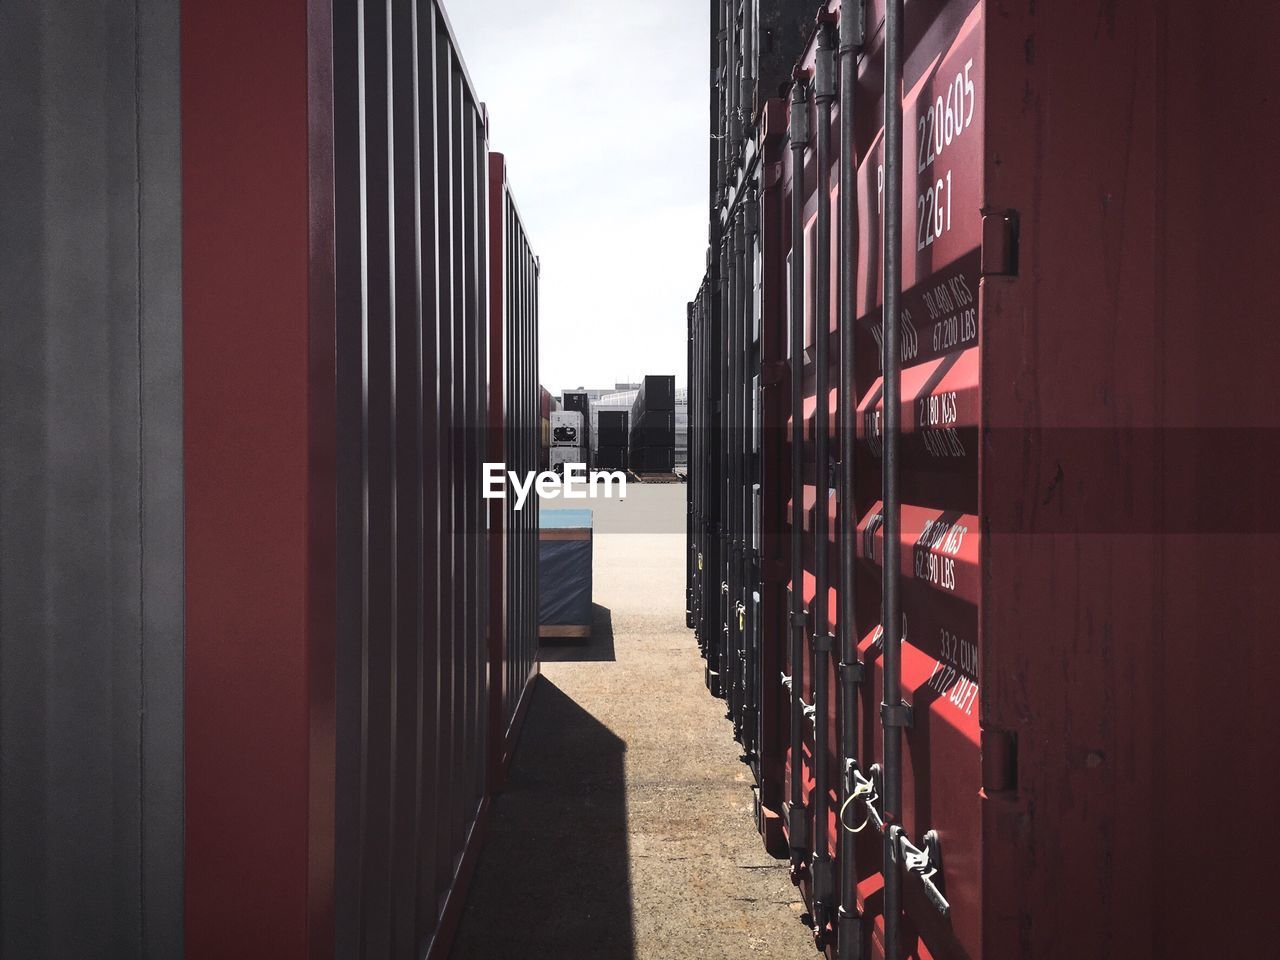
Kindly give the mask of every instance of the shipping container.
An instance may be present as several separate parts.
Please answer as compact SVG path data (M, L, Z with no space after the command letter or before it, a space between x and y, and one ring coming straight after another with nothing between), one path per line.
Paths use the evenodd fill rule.
M1212 15L1186 2L1127 4L1095 17L1075 8L978 2L813 4L786 100L764 56L764 30L789 4L711 4L715 48L710 271L689 309L691 424L689 610L713 693L725 698L754 775L759 826L768 849L791 860L818 946L830 957L959 958L1248 956L1277 935L1263 896L1273 839L1266 860L1223 857L1221 823L1264 823L1267 801L1249 771L1276 768L1278 748L1241 733L1275 723L1265 690L1241 677L1276 664L1269 637L1277 606L1255 577L1280 557L1262 476L1278 462L1267 392L1280 348L1256 292L1266 245L1257 246L1249 163L1279 136L1250 122L1240 92L1261 89L1276 12ZM1225 316L1242 350L1212 348ZM1213 788L1187 788L1185 777L1202 766Z
M617 384L618 389L612 392L602 393L590 401L591 410L589 432L590 450L594 466L600 446L626 446L629 441L628 422L631 409L637 390L625 384ZM607 424L612 432L609 438L601 439L602 423ZM618 424L622 424L622 433L618 433Z
M630 443L635 446L662 447L674 447L675 432L674 411L646 411L638 416L630 425Z
M559 474L563 474L566 465L572 464L586 466L586 452L581 446L574 446L562 445L552 447L550 451L550 469Z
M637 391L636 403L641 411L674 411L675 399L674 375L645 375Z
M584 415L576 411L560 411L551 413L550 423L552 448L561 447L570 447L579 448L584 445Z
M324 951L340 956L445 955L478 848L489 802L488 506L480 497L480 466L486 455L489 303L487 122L443 12L435 3L388 6L339 4L329 16L280 4L244 10L197 2L183 8L187 528L187 956ZM240 84L270 67L289 79L245 98ZM256 126L296 135L263 141ZM290 852L264 861L266 848Z
M633 402L628 420L629 434L629 462L635 472L670 472L674 469L675 425L675 396L673 375L649 375L644 377Z
M675 458L677 465L687 466L688 460L688 405L687 388L680 388L675 391L674 429Z
M644 446L635 446L628 449L628 465L631 470L638 474L671 473L675 467L674 452L671 445L654 447Z
M535 663L536 513L500 525L481 496L482 464L497 447L517 465L537 458L537 267L502 181L492 181L486 119L440 4L220 4L191 0L175 5L8 4L0 12L0 109L15 140L5 149L3 325L0 479L0 954L6 957L447 957L494 788ZM491 534L500 532L505 582L491 581Z
M0 957L13 958L112 956L161 960L183 956L183 693L184 549L182 329L183 255L179 10L172 4L74 4L21 0L0 5L0 212L0 690ZM274 570L257 592L274 590ZM259 363L252 348L238 362Z
M533 251L508 181L505 156L491 152L488 179L490 340L489 347L489 459L524 477L541 470L542 391L538 379L538 288L540 264ZM491 500L489 524L490 578L489 694L490 700L490 790L500 788L512 756L538 671L537 649L538 529L539 497L530 498L519 511L514 497Z
M581 414L583 419L580 442L585 451L591 447L592 443L590 432L590 394L586 391L568 391L563 394L563 410L568 411L574 411Z
M540 441L541 445L540 466L544 470L549 468L550 430L550 416L553 409L553 398L549 391L543 386L539 385L540 397Z
M595 467L602 470L625 470L628 465L628 451L626 445L615 445L598 447L596 452Z
M597 438L599 447L612 446L626 446L628 438L628 413L624 411L612 411L604 410L599 412L598 419Z

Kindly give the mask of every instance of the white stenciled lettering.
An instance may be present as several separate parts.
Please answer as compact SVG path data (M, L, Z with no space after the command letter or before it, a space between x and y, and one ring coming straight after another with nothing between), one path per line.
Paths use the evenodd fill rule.
M973 60L969 59L964 66L947 85L945 93L937 95L932 103L923 104L917 120L917 173L922 174L967 130L972 126L977 98L975 82L973 78Z

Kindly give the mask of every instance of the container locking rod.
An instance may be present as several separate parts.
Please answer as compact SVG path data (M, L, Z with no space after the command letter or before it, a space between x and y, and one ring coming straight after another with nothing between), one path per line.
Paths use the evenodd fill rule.
M941 855L940 840L936 831L930 830L924 835L924 847L917 847L912 844L900 826L894 826L893 833L902 852L904 865L908 872L915 874L923 885L926 895L935 908L945 917L949 914L949 903L943 894L936 879L941 865Z

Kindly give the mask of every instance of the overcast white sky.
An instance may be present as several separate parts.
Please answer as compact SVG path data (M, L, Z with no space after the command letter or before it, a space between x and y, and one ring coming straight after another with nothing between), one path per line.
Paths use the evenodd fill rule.
M686 304L694 295L703 272L706 244L708 25L705 4L672 0L443 0L477 91L490 110L490 149L506 154L512 188L541 265L541 380L554 393L577 386L607 386L653 373L672 373L683 386L686 361Z

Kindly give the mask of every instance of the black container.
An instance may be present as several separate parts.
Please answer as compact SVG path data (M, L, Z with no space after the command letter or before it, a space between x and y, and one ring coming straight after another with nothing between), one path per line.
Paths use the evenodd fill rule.
M643 379L636 398L636 406L645 411L674 411L675 399L674 375L646 375Z
M669 446L655 447L639 446L631 448L630 455L630 469L637 473L671 473L674 469L674 449Z
M626 469L627 463L627 447L622 445L599 446L596 455L596 468L601 469Z
M600 411L597 424L598 436L598 445L602 448L606 446L615 447L625 447L628 443L629 438L628 423L629 419L627 411Z
M674 448L674 411L648 411L637 417L630 432L630 446L635 447L665 447Z

